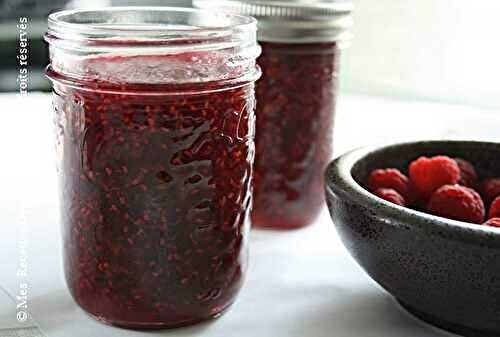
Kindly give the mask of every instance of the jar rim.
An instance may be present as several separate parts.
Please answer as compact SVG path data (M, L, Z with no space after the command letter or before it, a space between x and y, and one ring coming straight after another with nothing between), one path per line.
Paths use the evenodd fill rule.
M253 16L259 18L265 17L284 18L295 18L302 19L307 18L308 21L315 21L330 17L334 17L344 14L351 14L354 8L353 0L316 0L307 2L302 0L290 0L286 1L280 0L194 0L194 5L198 8L215 8L224 9L229 12Z
M123 6L119 7L108 7L65 10L50 14L48 18L48 29L44 39L50 44L55 44L64 49L78 50L81 46L85 51L102 52L111 52L117 49L134 48L151 48L160 49L164 52L172 49L179 50L213 50L229 48L233 46L249 43L242 38L228 39L228 37L240 34L255 34L257 27L257 21L253 17L225 12L217 12L197 9L173 7L136 6Z
M193 0L194 7L205 9L220 10L230 13L236 13L242 15L248 15L256 17L258 21L258 37L260 41L269 42L300 43L339 42L341 46L345 46L352 38L351 30L353 23L352 13L354 6L351 0L317 0L308 2L301 0L292 0L288 1L278 0Z

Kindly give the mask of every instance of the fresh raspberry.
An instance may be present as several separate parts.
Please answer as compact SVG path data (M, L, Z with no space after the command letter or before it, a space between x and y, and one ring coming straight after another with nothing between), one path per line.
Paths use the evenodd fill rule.
M460 158L454 158L460 169L461 176L459 182L457 182L461 185L473 188L476 186L478 177L476 171L474 167L470 162Z
M460 179L460 169L456 161L446 156L436 156L431 158L421 157L411 163L409 169L410 180L418 198L425 202L433 193L435 191L444 185L453 185L458 183Z
M473 189L458 185L445 185L434 192L430 199L428 206L428 210L433 214L451 219L480 224L484 221L485 215L485 209L484 204L479 194Z
M479 186L479 191L487 205L491 204L493 200L499 196L500 196L500 178L491 178L483 180Z
M381 188L386 189L392 189L398 192L402 196L407 200L409 196L409 179L402 173L398 169L392 168L386 169L379 169L372 171L368 179L368 188L373 192Z
M500 218L500 196L496 198L495 198L493 202L492 202L489 210L488 217L489 219L494 218Z
M492 218L485 222L484 225L487 226L500 228L500 218L496 217L494 218Z
M406 204L405 198L399 193L396 190L388 188L378 188L374 193L374 194L383 199L390 202L401 206L405 206Z

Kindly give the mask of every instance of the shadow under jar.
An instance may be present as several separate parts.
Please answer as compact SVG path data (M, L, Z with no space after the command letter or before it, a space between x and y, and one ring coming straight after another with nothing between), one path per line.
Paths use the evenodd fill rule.
M282 229L303 227L312 223L318 215L324 204L323 173L332 156L332 137L337 90L337 72L340 50L350 37L348 30L352 23L351 15L352 5L350 1L321 0L309 3L297 1L283 2L242 0L238 1L212 0L194 0L195 6L202 8L215 8L254 16L258 19L259 37L263 52L258 61L264 73L256 88L257 105L256 154L254 189L254 207L252 213L252 226Z
M61 195L65 274L70 292L80 307L98 320L123 327L146 329L176 327L215 317L232 304L242 284L247 265L247 242L254 155L254 83L261 73L254 61L261 51L256 42L256 22L250 17L183 9L124 7L98 10L64 11L50 15L46 39L50 46L51 63L47 69L48 78L52 79Z

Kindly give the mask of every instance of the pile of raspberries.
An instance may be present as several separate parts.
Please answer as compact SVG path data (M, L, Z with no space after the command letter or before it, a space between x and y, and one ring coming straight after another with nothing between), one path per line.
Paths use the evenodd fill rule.
M396 168L376 169L369 174L367 188L376 195L381 198L398 205L426 211L432 214L450 219L500 228L500 177L494 178L489 178L479 181L475 168L470 162L460 158L453 158L443 155L430 157L423 156L410 163L408 170L408 177Z

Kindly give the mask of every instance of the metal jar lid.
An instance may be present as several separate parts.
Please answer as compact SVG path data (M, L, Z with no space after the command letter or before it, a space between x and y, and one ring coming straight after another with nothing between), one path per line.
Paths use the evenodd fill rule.
M353 5L351 0L193 0L195 7L206 9L220 10L252 16L258 18L259 34L259 40L267 42L302 43L337 42L341 43L349 41L352 37L350 30L353 24L352 15Z

